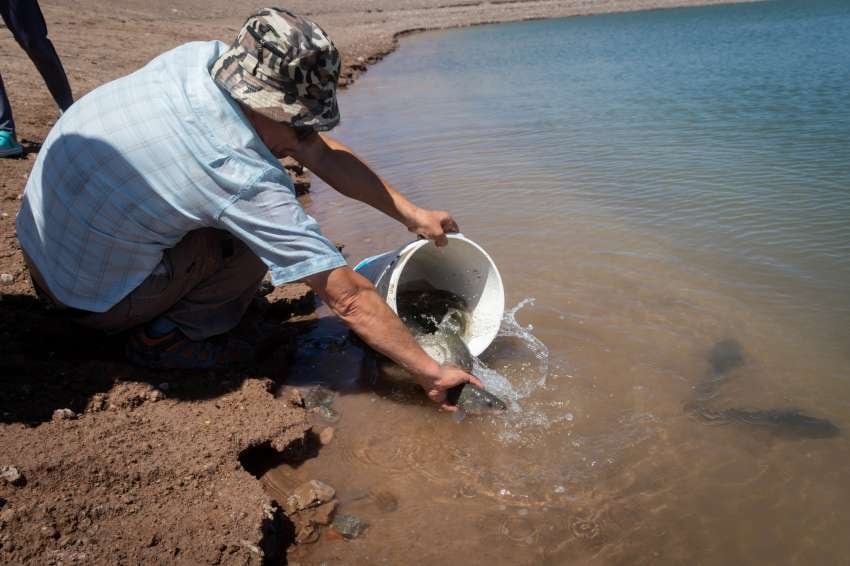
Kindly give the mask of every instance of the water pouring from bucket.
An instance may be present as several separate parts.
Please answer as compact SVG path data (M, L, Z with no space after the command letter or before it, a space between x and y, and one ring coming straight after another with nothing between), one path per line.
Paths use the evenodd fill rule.
M479 245L459 234L450 234L447 246L439 247L426 240L418 240L396 250L364 259L354 269L370 280L394 312L400 316L425 351L439 363L456 365L468 371L472 369L472 358L482 353L498 334L504 310L504 290L501 277L493 260ZM507 408L502 401L470 383L452 394L460 407L470 413L484 413ZM385 365L382 374L393 379L407 378L399 366Z

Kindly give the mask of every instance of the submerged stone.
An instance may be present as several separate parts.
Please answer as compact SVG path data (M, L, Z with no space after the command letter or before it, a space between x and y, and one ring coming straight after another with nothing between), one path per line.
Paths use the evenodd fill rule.
M317 480L312 480L297 487L286 499L284 507L287 513L291 514L326 503L334 498L335 494L334 488L324 483Z
M302 393L304 407L309 410L321 407L330 407L336 396L334 392L321 386L316 386L307 390Z
M326 427L320 432L319 437L320 442L323 446L329 444L333 439L335 432L332 427Z
M330 422L337 422L340 418L339 414L332 408L328 406L320 406L315 409L315 411L318 415L324 419Z
M332 527L345 537L350 539L359 537L364 532L368 525L365 521L353 515L338 515L333 522Z

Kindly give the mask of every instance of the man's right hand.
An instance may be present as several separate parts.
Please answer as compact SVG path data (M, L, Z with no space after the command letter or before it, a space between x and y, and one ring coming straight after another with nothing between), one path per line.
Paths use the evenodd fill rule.
M303 279L342 321L373 349L389 358L412 374L417 376L417 381L423 388L430 399L450 411L456 409L445 403L446 390L466 382L482 385L475 377L456 367L441 366L422 349L408 330L367 279L349 267L341 267L309 276Z
M432 377L424 376L420 378L419 382L420 386L424 389L428 397L434 402L441 405L442 409L452 412L457 410L457 407L446 402L446 392L453 387L469 382L479 387L484 388L483 384L476 377L457 367L451 366L441 366L437 375Z

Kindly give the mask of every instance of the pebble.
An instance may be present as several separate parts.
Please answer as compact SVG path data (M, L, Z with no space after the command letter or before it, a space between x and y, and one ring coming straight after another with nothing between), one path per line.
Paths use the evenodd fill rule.
M7 273L3 273L1 274L0 275L0 284L6 286L10 285L14 283L14 276L11 274Z
M4 480L8 483L15 486L22 486L26 484L26 478L15 466L4 466L0 468L0 479Z
M297 487L286 499L284 507L287 512L291 514L308 508L317 506L333 499L335 495L334 488L324 483L317 480L312 480Z
M164 391L168 391L170 387L169 383L167 382L162 382L157 386L159 390Z
M243 546L249 550L249 551L262 557L264 556L264 552L260 548L260 547L248 541L243 539L241 542Z
M336 500L332 500L309 510L309 520L320 525L326 525L330 524L338 505Z
M330 407L336 396L334 392L327 389L321 386L317 386L309 389L303 393L304 407L308 410L321 407Z
M333 439L335 432L332 427L326 427L320 432L319 437L320 443L323 445L328 445Z
M326 406L320 406L315 409L315 411L319 416L327 421L334 423L340 420L340 416L336 411L330 407Z
M61 409L57 409L53 412L52 419L53 421L72 420L78 417L77 416L76 413L70 409L66 408Z
M310 544L316 542L319 537L319 529L311 523L307 523L300 528L296 533L295 542L297 544Z
M353 515L338 515L333 522L333 528L336 530L346 538L356 538L361 535L368 525L365 521Z

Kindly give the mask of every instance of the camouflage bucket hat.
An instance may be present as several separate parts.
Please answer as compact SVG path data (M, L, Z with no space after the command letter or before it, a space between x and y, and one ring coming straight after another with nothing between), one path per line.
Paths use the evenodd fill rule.
M339 52L323 30L311 21L279 8L265 8L248 18L230 49L217 60L210 71L216 83L230 93L233 98L268 118L300 128L308 127L318 131L330 130L339 123L339 112L336 96L336 88L341 62Z

